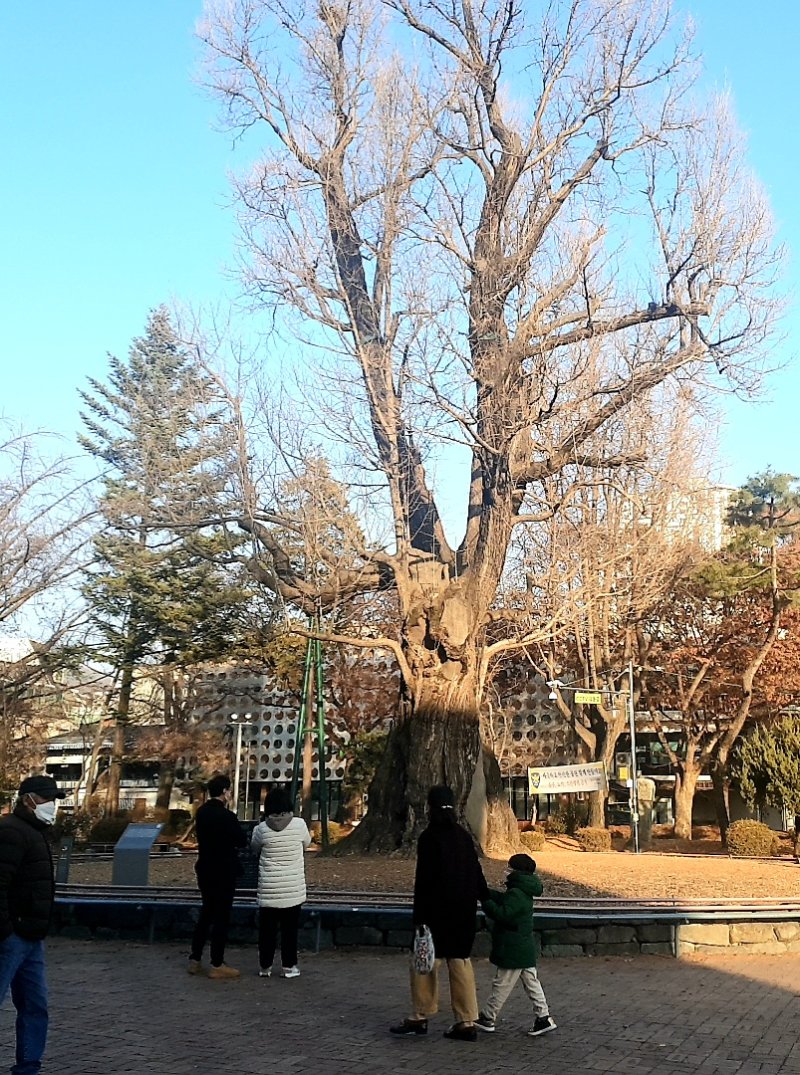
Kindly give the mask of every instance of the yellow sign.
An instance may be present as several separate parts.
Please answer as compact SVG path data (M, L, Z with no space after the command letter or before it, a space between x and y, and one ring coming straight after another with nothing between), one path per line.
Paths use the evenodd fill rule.
M602 693L598 691L576 691L575 696L575 702L578 704L594 704L598 705L602 703Z

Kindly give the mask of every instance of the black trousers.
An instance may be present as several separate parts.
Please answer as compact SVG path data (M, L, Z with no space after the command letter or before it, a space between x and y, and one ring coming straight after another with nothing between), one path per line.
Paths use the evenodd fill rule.
M193 936L191 950L191 958L198 961L202 959L203 950L210 934L210 958L212 966L220 966L223 962L235 890L235 880L206 879L198 878L198 884L202 899L202 908Z
M297 945L299 918L302 904L286 908L260 907L259 912L259 959L261 968L272 967L276 948L278 931L280 930L282 967L287 968L295 966L298 960Z

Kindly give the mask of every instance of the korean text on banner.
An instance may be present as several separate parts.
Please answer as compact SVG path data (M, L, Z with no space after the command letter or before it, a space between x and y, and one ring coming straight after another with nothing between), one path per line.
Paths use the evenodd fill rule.
M542 767L532 767L528 769L529 793L533 795L540 795L575 792L607 791L608 785L605 765L602 761L577 765Z

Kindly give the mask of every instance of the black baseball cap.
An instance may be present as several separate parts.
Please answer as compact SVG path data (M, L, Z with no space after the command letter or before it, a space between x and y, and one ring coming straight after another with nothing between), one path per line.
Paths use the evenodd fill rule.
M26 777L21 783L19 789L19 795L32 794L46 800L62 799L66 798L66 792L60 790L53 777L45 774Z

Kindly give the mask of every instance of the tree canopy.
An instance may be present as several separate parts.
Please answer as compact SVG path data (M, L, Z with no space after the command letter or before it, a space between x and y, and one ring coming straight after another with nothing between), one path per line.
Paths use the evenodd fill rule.
M742 146L725 102L697 102L690 42L661 1L577 0L539 7L516 0L471 0L455 6L408 0L332 2L290 8L279 0L209 2L199 32L206 48L207 76L231 128L263 141L264 153L235 183L246 261L243 276L257 306L268 311L277 329L299 342L308 371L304 404L307 423L336 457L350 499L388 522L383 541L368 534L318 596L336 598L389 588L397 595L397 626L382 639L398 660L407 703L370 796L371 811L358 839L409 844L422 822L427 786L447 780L481 841L488 843L499 776L480 749L478 703L489 665L499 653L543 639L547 630L538 617L507 610L505 638L493 638L490 630L515 528L544 522L553 512L542 485L576 467L606 471L636 459L618 447L616 433L637 404L668 408L708 383L745 389L755 381L778 304L772 287L779 260L765 197L746 169ZM292 527L248 483L242 525L259 541L276 589L304 606L309 583L281 548L279 534ZM464 534L451 543L435 480L447 445L464 468Z

